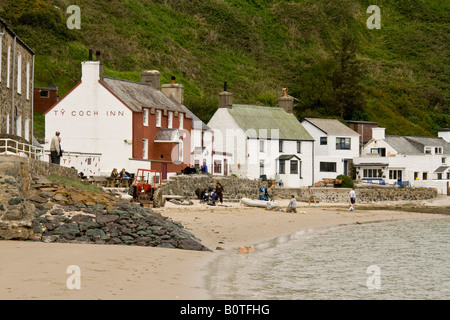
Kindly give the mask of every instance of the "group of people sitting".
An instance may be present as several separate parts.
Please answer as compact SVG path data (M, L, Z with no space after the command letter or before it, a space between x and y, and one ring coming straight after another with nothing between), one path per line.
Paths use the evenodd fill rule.
M224 192L223 186L219 183L217 183L216 188L211 187L202 189L198 187L195 191L195 192L197 196L200 200L200 203L205 203L209 205L215 206L216 205L216 201L220 202L221 205L223 205L223 190Z
M130 178L131 176L131 174L126 171L124 167L119 173L117 169L118 168L114 168L111 173L110 177L113 178Z
M182 171L183 174L206 174L208 173L208 169L206 163L204 162L201 168L197 163L194 167L194 165L189 165L185 167Z

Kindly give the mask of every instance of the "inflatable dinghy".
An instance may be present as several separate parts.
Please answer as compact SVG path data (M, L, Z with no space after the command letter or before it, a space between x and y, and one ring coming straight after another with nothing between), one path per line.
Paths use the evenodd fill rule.
M265 208L269 210L279 207L279 205L278 203L274 201L256 200L251 199L247 198L242 198L241 201L241 203L247 206L256 207L260 207Z

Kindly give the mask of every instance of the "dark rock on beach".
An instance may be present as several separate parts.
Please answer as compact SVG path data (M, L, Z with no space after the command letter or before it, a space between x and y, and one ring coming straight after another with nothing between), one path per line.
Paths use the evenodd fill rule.
M78 188L48 181L44 178L40 177L31 181L29 190L25 193L19 188L12 188L16 183L15 178L2 178L0 182L4 182L0 193L10 200L0 203L0 211L4 219L11 221L21 221L27 216L27 223L22 224L20 229L11 223L11 231L4 231L0 235L0 239L13 239L40 241L47 243L56 242L90 243L94 244L147 246L193 250L209 250L192 234L186 231L180 223L174 222L160 214L154 212L149 208L144 208L136 204L117 198L111 194L83 190ZM9 229L9 224L0 227Z

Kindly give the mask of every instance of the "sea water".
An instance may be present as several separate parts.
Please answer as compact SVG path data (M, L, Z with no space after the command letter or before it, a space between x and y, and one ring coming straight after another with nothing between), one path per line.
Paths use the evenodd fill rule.
M273 300L318 299L450 299L450 217L435 219L426 219L358 224L321 229L307 229L263 243L255 245L255 252L248 254L231 253L223 255L214 261L211 273L207 280L209 291L214 299L266 299Z

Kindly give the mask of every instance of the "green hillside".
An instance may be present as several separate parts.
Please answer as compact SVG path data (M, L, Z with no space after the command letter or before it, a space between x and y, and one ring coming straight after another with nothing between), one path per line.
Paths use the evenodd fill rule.
M80 62L88 59L88 48L101 51L105 66L105 75L139 81L140 71L152 69L160 70L163 83L168 82L173 74L185 87L186 105L202 119L208 121L217 107L217 95L223 88L223 82L227 80L229 90L233 92L235 102L268 105L274 105L284 86L289 88L289 93L299 100L295 111L297 116L341 117L345 119L377 121L390 134L417 135L435 135L436 130L450 123L450 2L446 0L398 0L394 1L362 0L248 0L122 0L8 0L0 2L0 15L36 53L35 86L46 86L52 83L57 85L62 96L80 80ZM69 5L78 5L81 9L81 30L69 30L65 24L69 14L65 12ZM369 5L378 5L381 10L381 29L368 30L365 22L371 14L366 12Z

